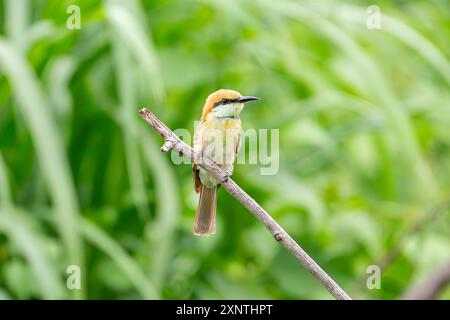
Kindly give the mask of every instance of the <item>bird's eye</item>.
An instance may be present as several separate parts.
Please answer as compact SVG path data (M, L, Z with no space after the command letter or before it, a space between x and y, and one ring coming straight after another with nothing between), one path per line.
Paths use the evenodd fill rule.
M228 99L224 98L223 98L221 102L223 103L227 103L228 101Z

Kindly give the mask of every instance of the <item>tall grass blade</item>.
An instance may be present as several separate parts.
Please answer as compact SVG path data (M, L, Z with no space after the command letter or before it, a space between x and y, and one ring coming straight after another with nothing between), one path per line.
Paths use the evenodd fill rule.
M58 223L58 230L67 252L67 263L84 267L81 249L81 244L76 227L79 214L76 194L71 177L70 171L63 144L50 112L49 104L36 76L22 54L5 39L0 38L0 70L6 73L14 89L15 95L21 116L25 120L36 149L37 156L51 197L54 204Z

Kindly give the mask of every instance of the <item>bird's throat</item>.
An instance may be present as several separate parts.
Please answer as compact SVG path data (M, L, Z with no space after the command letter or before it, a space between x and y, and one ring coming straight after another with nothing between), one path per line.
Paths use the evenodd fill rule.
M239 115L243 108L243 104L241 103L231 103L233 104L220 105L214 108L210 114L208 115L213 119L221 120L232 119L238 119Z

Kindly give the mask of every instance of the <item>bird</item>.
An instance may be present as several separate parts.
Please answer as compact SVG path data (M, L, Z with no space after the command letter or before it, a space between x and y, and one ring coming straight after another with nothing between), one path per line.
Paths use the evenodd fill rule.
M259 98L254 96L242 96L238 91L227 89L219 89L208 96L204 105L200 122L197 128L194 136L193 147L195 153L200 155L200 162L203 157L208 157L219 165L230 176L233 171L233 164L235 160L241 144L241 121L239 116L244 107L244 103L255 100L259 100ZM198 205L193 226L194 235L203 236L208 236L214 234L216 230L216 214L217 190L220 183L209 173L194 161L192 168L193 172L195 191L200 194Z

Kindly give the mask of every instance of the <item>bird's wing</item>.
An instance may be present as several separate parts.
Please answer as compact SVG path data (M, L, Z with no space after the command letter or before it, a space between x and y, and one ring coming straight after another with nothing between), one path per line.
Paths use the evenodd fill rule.
M192 168L193 172L194 186L196 192L198 193L200 192L202 188L202 184L199 175L199 170L196 164L193 164Z

